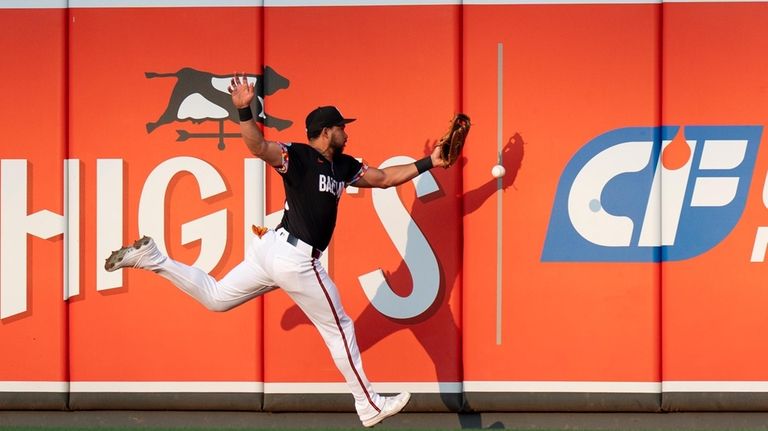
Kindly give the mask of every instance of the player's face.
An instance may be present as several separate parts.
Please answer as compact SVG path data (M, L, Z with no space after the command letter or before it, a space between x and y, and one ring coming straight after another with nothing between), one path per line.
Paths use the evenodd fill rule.
M334 152L334 154L342 154L348 137L345 131L345 125L341 125L339 126L335 126L330 129L331 131L329 146Z

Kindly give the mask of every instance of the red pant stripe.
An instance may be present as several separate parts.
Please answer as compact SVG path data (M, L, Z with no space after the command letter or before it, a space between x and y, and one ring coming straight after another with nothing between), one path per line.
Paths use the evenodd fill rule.
M360 385L365 393L370 405L378 412L380 412L380 408L378 408L372 400L354 364L350 350L348 345L346 336L340 324L340 320L327 290L322 281L319 273L313 262L313 269L316 275L318 281L323 291L334 316L337 327L342 337L349 362L349 363L355 374Z

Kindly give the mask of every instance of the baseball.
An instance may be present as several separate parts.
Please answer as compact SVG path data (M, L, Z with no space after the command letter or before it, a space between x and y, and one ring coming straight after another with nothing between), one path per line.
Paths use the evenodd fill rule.
M506 170L505 169L502 165L495 165L491 170L492 177L499 178L505 175Z

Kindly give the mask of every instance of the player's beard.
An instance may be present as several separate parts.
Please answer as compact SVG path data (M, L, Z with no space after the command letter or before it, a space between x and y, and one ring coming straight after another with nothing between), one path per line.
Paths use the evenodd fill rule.
M345 144L344 140L334 135L332 138L330 145L331 148L334 156L342 154L344 150Z

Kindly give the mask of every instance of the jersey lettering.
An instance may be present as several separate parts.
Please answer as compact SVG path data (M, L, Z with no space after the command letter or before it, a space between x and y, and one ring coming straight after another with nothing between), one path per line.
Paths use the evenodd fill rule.
M344 186L343 182L338 181L331 177L323 174L319 174L319 179L318 190L321 192L328 192L332 194L338 198L340 197Z

